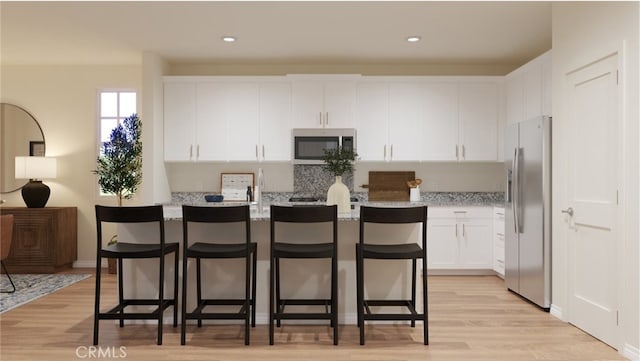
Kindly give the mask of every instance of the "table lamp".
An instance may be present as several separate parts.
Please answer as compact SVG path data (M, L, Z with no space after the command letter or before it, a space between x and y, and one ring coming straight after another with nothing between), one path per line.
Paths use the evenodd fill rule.
M28 208L44 208L50 196L50 188L40 180L46 178L51 179L56 178L57 170L57 165L56 158L51 157L29 156L17 156L15 159L15 179L29 179L29 183L22 187L22 196L25 203Z

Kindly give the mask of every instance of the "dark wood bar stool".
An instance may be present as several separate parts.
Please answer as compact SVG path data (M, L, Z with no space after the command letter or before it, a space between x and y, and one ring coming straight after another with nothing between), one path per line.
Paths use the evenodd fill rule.
M250 329L249 324L251 319L251 326L255 327L256 274L257 252L257 243L251 241L250 214L249 205L237 206L201 207L183 205L183 252L182 312L181 345L185 345L186 339L186 320L194 319L198 321L198 327L202 327L202 320L220 319L227 320L239 319L245 321L245 345L249 345L250 339ZM245 270L244 299L203 299L202 292L201 259L228 259L231 258L245 258ZM189 223L227 224L234 223L244 223L244 236L241 242L229 243L207 243L199 242L189 245ZM191 312L187 312L187 264L189 258L195 258L196 262L197 304L195 309ZM205 312L206 306L241 306L238 312Z
M161 346L163 333L163 313L169 307L174 307L173 326L177 327L178 270L179 243L166 243L163 212L162 206L113 207L96 205L97 249L94 324L94 331L93 344L98 345L99 327L99 320L108 319L120 321L120 327L124 327L124 320L158 320L158 327L157 344ZM123 289L123 259L147 259L150 258L158 258L159 279L158 284L158 298L152 299L130 299L124 298ZM120 242L102 247L102 223L157 223L158 234L153 243L134 243ZM101 268L102 258L116 258L118 262L118 286L119 300L118 305L106 312L100 312L100 298ZM172 299L164 299L165 267L165 256L174 252L174 290ZM125 308L129 306L158 306L152 310L144 312L125 312Z
M360 344L365 345L365 320L392 321L411 321L411 327L415 327L415 321L424 321L424 344L428 345L427 270L426 246L427 238L427 207L387 208L361 206L360 211L360 221L359 242L356 246L356 259L357 301L358 325L360 333ZM393 260L412 260L412 286L410 299L365 299L364 294L364 259ZM384 244L365 243L365 228L366 223L389 224L402 224L421 223L421 234L422 244L412 243L403 243L399 240L390 240ZM422 259L423 303L423 313L417 313L416 308L417 259ZM373 306L383 306L406 307L410 313L372 313L369 307Z
M274 321L280 326L281 320L296 319L330 320L330 324L333 329L333 344L338 346L337 255L337 206L278 206L272 205L270 216L270 292L269 307L270 311L269 318L269 344L274 345ZM324 258L331 258L331 295L329 299L281 299L280 258L301 259ZM332 229L331 239L322 243L311 243L300 240L291 243L278 241L276 225L283 223L296 223L309 224L309 235L317 229L313 224L329 223ZM325 312L285 312L285 306L310 306L308 305L325 306Z

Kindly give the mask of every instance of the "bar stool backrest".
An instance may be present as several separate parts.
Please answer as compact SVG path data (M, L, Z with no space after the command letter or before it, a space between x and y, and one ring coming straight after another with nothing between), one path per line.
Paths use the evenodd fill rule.
M234 206L216 206L212 207L192 206L182 205L183 219L183 233L185 241L188 237L188 223L192 222L197 223L230 223L245 222L245 235L246 243L250 243L251 239L250 222L250 210L248 205Z
M98 251L102 246L102 223L146 223L157 222L159 226L159 242L164 248L165 239L164 220L163 209L161 205L122 207L95 205L96 215L97 241Z
M362 206L360 209L360 235L359 243L364 243L364 228L365 223L394 224L399 224L422 223L422 231L423 244L426 243L427 206L409 207L376 207Z

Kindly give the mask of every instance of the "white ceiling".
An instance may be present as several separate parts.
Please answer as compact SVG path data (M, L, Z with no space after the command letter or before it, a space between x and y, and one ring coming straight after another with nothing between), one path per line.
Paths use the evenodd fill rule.
M0 2L1 27L0 60L5 64L140 64L143 51L155 52L172 63L222 63L265 64L290 63L433 64L473 64L520 65L551 48L551 2L338 2L210 2L48 2ZM231 44L222 42L220 37L227 34L237 36L238 42ZM408 35L419 35L423 40L415 44L404 41Z

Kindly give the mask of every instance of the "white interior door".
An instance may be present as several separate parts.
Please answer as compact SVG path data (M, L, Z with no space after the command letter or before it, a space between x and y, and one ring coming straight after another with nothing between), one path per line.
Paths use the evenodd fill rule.
M568 232L569 270L569 298L568 321L599 339L613 346L615 342L617 323L617 281L616 258L619 241L619 234L616 222L617 216L618 167L620 155L618 146L619 118L617 113L618 99L617 70L618 58L615 54L568 73L566 77L568 107L567 111L568 147L567 192L569 204L573 211L568 223L572 229Z

